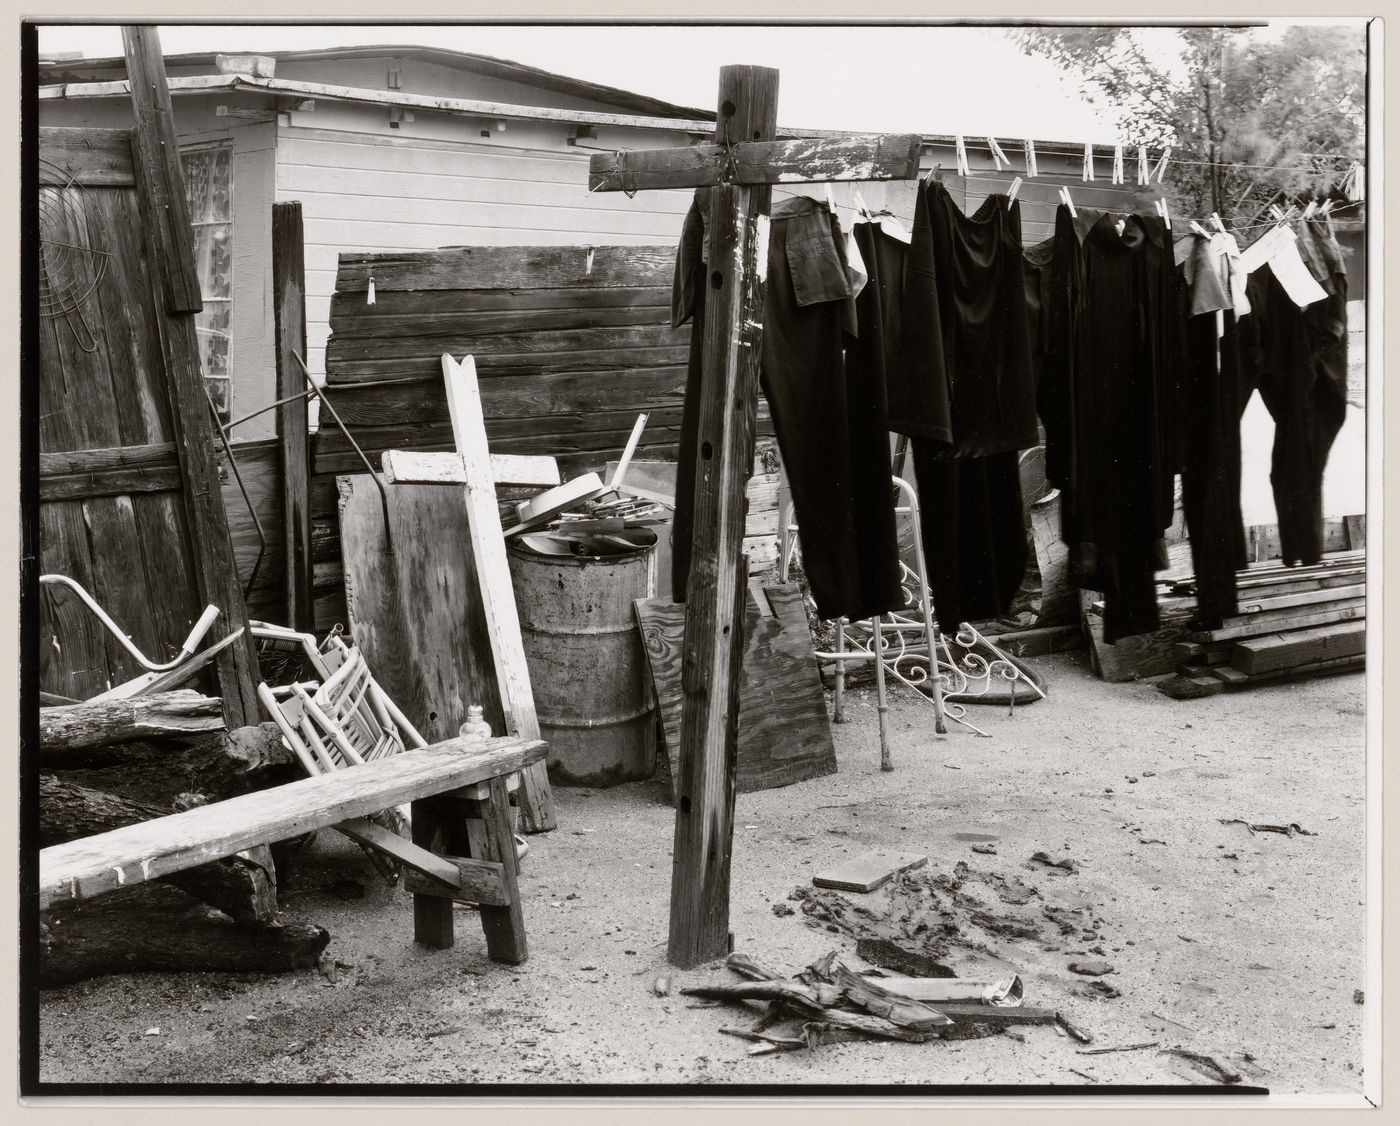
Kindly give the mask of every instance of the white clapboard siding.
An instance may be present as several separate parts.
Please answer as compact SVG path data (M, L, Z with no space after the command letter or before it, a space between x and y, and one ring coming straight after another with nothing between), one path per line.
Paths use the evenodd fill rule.
M434 139L388 138L352 132L294 127L281 131L277 153L277 200L300 200L304 222L308 364L315 375L323 375L330 306L340 254L359 251L389 252L434 249L446 246L532 245L634 245L671 243L678 239L691 194L687 191L646 192L630 199L624 194L587 192L588 151L536 151L468 141L457 144Z

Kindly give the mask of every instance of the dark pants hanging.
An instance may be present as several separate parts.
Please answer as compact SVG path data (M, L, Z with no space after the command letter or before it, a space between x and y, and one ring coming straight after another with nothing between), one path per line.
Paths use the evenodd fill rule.
M880 403L866 400L866 386L853 381L850 396L843 356L848 302L837 300L798 305L786 245L789 223L775 219L771 226L762 350L761 386L772 417L800 531L803 567L821 618L868 618L903 606L896 581L898 552L894 528L892 490L888 468L888 438L879 419ZM677 507L673 540L673 599L684 600L689 571L694 513L694 463L697 452L703 308L696 309L679 452Z
M920 503L920 527L936 617L941 630L953 634L962 622L992 619L1007 612L1023 578L1029 554L1022 504L1018 450L982 458L940 458L932 455L946 445L914 438L911 442Z
M1198 628L1218 629L1222 619L1238 613L1236 572L1248 565L1248 553L1241 508L1241 420L1252 390L1241 366L1234 313L1225 311L1225 334L1219 341L1219 370L1217 371L1216 314L1206 313L1191 318L1187 325L1188 355L1183 391L1185 456L1182 471L1182 505L1187 524L1195 581Z
M1259 391L1276 427L1271 462L1271 479L1278 521L1282 561L1288 565L1318 563L1323 552L1323 479L1330 450L1344 422L1346 411L1346 276L1333 275L1333 295L1302 310L1292 304L1266 265L1250 277L1250 301L1259 320L1255 330L1261 333Z

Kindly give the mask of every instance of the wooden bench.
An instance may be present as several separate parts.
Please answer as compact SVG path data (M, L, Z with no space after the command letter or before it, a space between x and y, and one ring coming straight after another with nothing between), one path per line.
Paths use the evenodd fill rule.
M40 909L86 899L329 826L388 854L409 868L405 884L414 894L415 939L435 949L453 945L453 901L477 903L491 959L521 963L528 955L517 881L518 862L511 827L507 777L545 758L546 743L537 739L499 738L466 745L457 738L366 764L298 781L43 849L40 855ZM367 816L404 803L412 803L412 843L367 820Z

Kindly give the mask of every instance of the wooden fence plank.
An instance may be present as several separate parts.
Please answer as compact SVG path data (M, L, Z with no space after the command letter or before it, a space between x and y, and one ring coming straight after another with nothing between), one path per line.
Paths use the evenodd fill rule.
M612 286L670 286L673 279L675 248L668 246L611 246L594 248L590 267L589 248L582 246L463 247L412 253L342 254L335 289L341 293L364 293L371 274L378 290L457 290L473 288L471 278L487 278L491 289L601 288Z
M41 187L125 187L134 184L131 145L131 130L41 126L39 130L39 183Z

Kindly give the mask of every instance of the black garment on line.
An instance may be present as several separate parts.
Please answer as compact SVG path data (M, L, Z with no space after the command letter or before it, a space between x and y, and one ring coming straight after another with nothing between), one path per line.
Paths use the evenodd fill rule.
M1046 432L1047 478L1062 491L1062 538L1070 548L1070 581L1105 595L1104 631L1106 643L1159 627L1154 571L1167 566L1163 534L1173 519L1175 475L1180 465L1179 379L1183 363L1183 295L1165 225L1159 217L1127 215L1121 236L1110 214L1082 207L1075 218L1063 204L1057 210L1042 377L1036 394Z
M1276 424L1271 461L1271 481L1278 520L1282 561L1287 565L1319 563L1323 550L1322 483L1330 450L1344 422L1346 413L1347 283L1345 273L1332 273L1330 296L1301 309L1295 306L1267 263L1250 274L1247 293L1253 312L1241 322L1250 342L1248 360L1265 405Z
M790 487L803 550L803 565L820 617L867 618L903 607L904 597L891 577L899 572L888 468L888 439L880 419L879 385L848 377L842 349L855 325L839 224L826 208L803 196L782 201L772 209L760 377ZM673 551L673 598L683 602L690 569L701 376L705 273L701 255L704 217L699 196L687 219L677 263L676 291L689 297L694 315L685 407L681 429ZM683 297L675 306L681 321L688 310Z
M1038 445L1031 348L1023 271L1019 208L1003 195L988 196L973 216L965 216L945 187L937 181L920 185L905 280L900 364L889 388L890 428L910 435L918 493L927 576L937 620L944 630L955 631L960 623L997 617L1007 612L1023 578L1029 555L1019 473L1019 450Z
M1218 258L1207 240L1191 234L1177 244L1191 258L1183 262L1191 295L1186 330L1187 361L1182 379L1183 455L1181 472L1183 512L1186 518L1196 590L1198 628L1213 629L1238 612L1236 572L1248 566L1248 552L1241 507L1241 421L1254 387L1240 355L1240 336L1226 278L1220 276ZM1217 343L1217 309L1225 331Z

